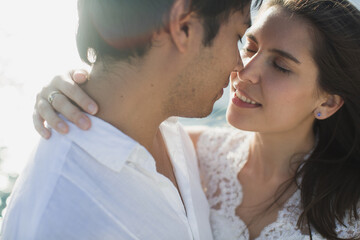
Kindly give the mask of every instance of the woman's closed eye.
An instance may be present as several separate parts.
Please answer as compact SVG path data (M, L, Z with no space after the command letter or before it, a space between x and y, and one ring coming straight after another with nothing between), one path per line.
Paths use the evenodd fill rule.
M248 48L244 47L243 49L242 47L242 51L245 53L255 53L258 51Z
M258 51L258 47L256 43L254 43L252 39L247 38L243 47L241 50L241 52L247 56L251 56L257 52Z
M254 56L257 52L258 51L253 48L250 48L247 44L246 46L242 48L240 52L241 56L243 59L248 58L252 58L250 57Z
M275 59L272 62L273 67L278 71L282 73L286 73L287 74L291 73L291 70L284 66L284 64L280 62Z

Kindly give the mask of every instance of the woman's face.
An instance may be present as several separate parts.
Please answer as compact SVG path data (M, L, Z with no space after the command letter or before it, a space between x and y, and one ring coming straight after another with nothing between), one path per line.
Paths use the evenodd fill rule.
M240 71L231 73L231 95L227 113L227 121L235 127L243 130L269 133L289 131L293 129L305 126L309 129L314 121L314 112L317 106L321 105L320 92L317 87L317 81L318 71L312 56L313 45L309 25L299 17L291 16L280 7L271 7L260 12L254 24L248 31L246 35L246 41L240 53L245 67Z

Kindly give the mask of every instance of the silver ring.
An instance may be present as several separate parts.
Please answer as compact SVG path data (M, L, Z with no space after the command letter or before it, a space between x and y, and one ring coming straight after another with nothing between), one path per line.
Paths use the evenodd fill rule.
M56 94L61 94L61 92L57 91L52 91L48 96L48 102L52 105L53 102Z

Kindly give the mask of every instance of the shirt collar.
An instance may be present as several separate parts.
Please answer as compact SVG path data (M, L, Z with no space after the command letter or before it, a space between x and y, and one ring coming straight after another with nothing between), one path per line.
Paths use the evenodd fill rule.
M105 166L115 171L119 172L127 161L131 161L140 164L144 164L148 167L155 168L155 162L150 153L142 146L137 142L113 126L99 118L87 114L91 121L92 125L90 129L86 131L81 130L78 127L61 116L66 121L69 126L69 133L64 137L68 138Z
M192 154L190 153L190 149L186 149L185 144L186 139L182 135L181 130L182 128L176 117L171 117L162 123L160 126L167 148L173 167L179 189L180 190L189 223L194 239L200 239L199 228L197 221L197 217L194 208L194 202L193 185L197 185L191 181L196 180L200 181L200 179L194 179L194 177L189 175L190 171L191 171L188 166L187 161L192 161L196 162L196 157L194 151L194 159L186 159L186 157L191 158ZM189 141L192 148L192 144L190 139L187 140Z

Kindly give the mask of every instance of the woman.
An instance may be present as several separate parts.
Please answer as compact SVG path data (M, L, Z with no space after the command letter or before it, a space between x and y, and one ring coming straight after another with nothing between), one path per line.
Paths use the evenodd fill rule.
M255 23L246 34L246 42L241 54L245 67L240 71L231 74L231 98L227 112L227 120L236 130L228 128L204 129L189 132L197 151L205 189L211 208L211 222L215 239L360 239L360 233L360 82L360 12L346 0L270 0L260 11ZM36 126L42 125L41 119L51 116L52 112L48 110L40 116L37 112L34 117ZM75 106L59 109L69 114ZM40 93L37 105L42 101ZM84 102L80 102L79 106L84 106ZM78 92L75 85L72 89ZM58 89L64 93L66 89Z

